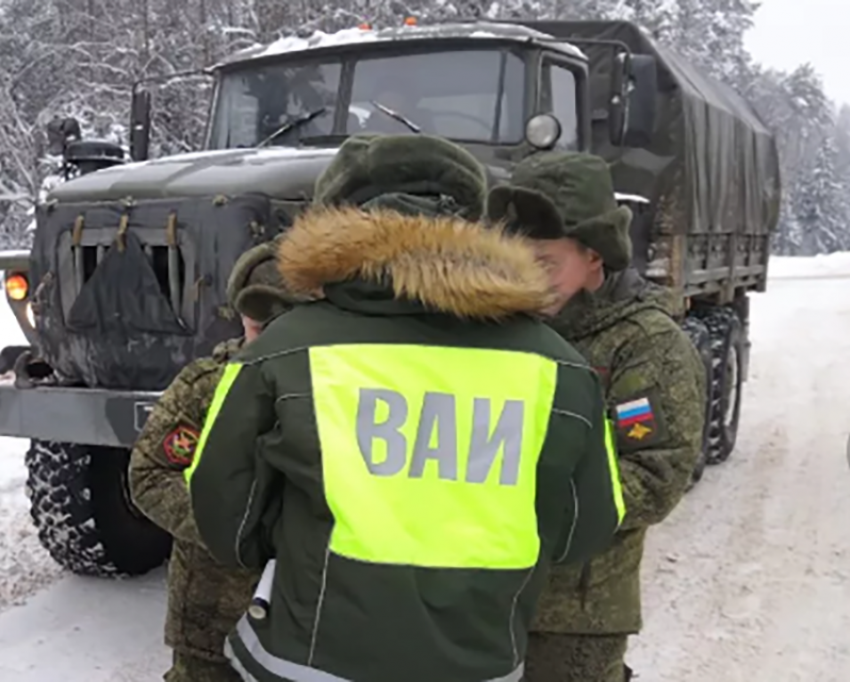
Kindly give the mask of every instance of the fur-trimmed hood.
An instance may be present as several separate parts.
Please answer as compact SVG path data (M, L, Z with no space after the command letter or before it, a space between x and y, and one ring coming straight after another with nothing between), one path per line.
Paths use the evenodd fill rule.
M356 279L391 286L396 299L418 301L427 309L465 318L499 320L520 313L541 313L552 301L546 273L539 265L529 244L521 237L508 235L501 230L448 217L406 216L390 211L365 212L354 208L336 209L312 209L298 218L293 226L281 239L278 252L278 267L287 287L296 295L316 295L327 285Z

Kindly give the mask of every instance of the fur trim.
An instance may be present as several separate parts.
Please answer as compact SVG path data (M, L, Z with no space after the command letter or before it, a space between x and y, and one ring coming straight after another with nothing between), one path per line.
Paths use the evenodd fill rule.
M518 313L540 313L552 303L547 275L537 262L531 246L524 238L451 217L406 216L390 211L365 212L352 208L311 210L299 217L292 228L281 238L278 254L278 268L289 289L296 294L312 294L327 285L357 278L374 282L385 282L393 287L396 299L419 300L429 309L465 318L499 320Z

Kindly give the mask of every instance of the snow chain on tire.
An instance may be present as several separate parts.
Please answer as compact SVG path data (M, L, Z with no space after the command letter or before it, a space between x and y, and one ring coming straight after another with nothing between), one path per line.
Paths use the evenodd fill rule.
M128 451L33 440L25 459L28 470L27 491L31 504L31 514L41 543L59 565L75 574L100 577L118 577L143 574L162 564L170 551L170 537L145 518L133 507L126 489L126 469L129 456Z
M718 307L706 310L699 316L710 332L712 361L711 388L711 406L708 424L707 464L716 465L725 462L731 454L736 443L742 397L743 328L740 319L732 308ZM730 407L730 397L733 403Z
M703 433L702 447L695 466L688 489L693 488L702 478L707 462L709 425L709 417L711 405L711 397L710 384L712 373L711 337L707 326L699 319L689 315L682 324L682 328L695 347L703 362L706 374L707 393L705 397L705 407L706 421Z

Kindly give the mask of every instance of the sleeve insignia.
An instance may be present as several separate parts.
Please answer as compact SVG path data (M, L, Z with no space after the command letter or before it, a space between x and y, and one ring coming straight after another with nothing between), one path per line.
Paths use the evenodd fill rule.
M185 424L181 424L167 435L163 441L163 447L166 457L171 463L182 466L187 466L191 464L197 447L199 442L200 435L197 430Z
M616 405L614 412L615 422L620 450L631 451L656 446L664 442L667 438L667 431L663 416L657 408L657 398L654 391L649 391L641 395Z

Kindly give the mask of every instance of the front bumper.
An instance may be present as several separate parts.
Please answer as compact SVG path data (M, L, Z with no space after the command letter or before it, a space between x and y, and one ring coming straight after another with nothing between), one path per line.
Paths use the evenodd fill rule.
M161 393L155 392L121 391L100 389L49 387L17 388L12 383L0 384L0 436L4 436L79 444L128 448L132 447Z

